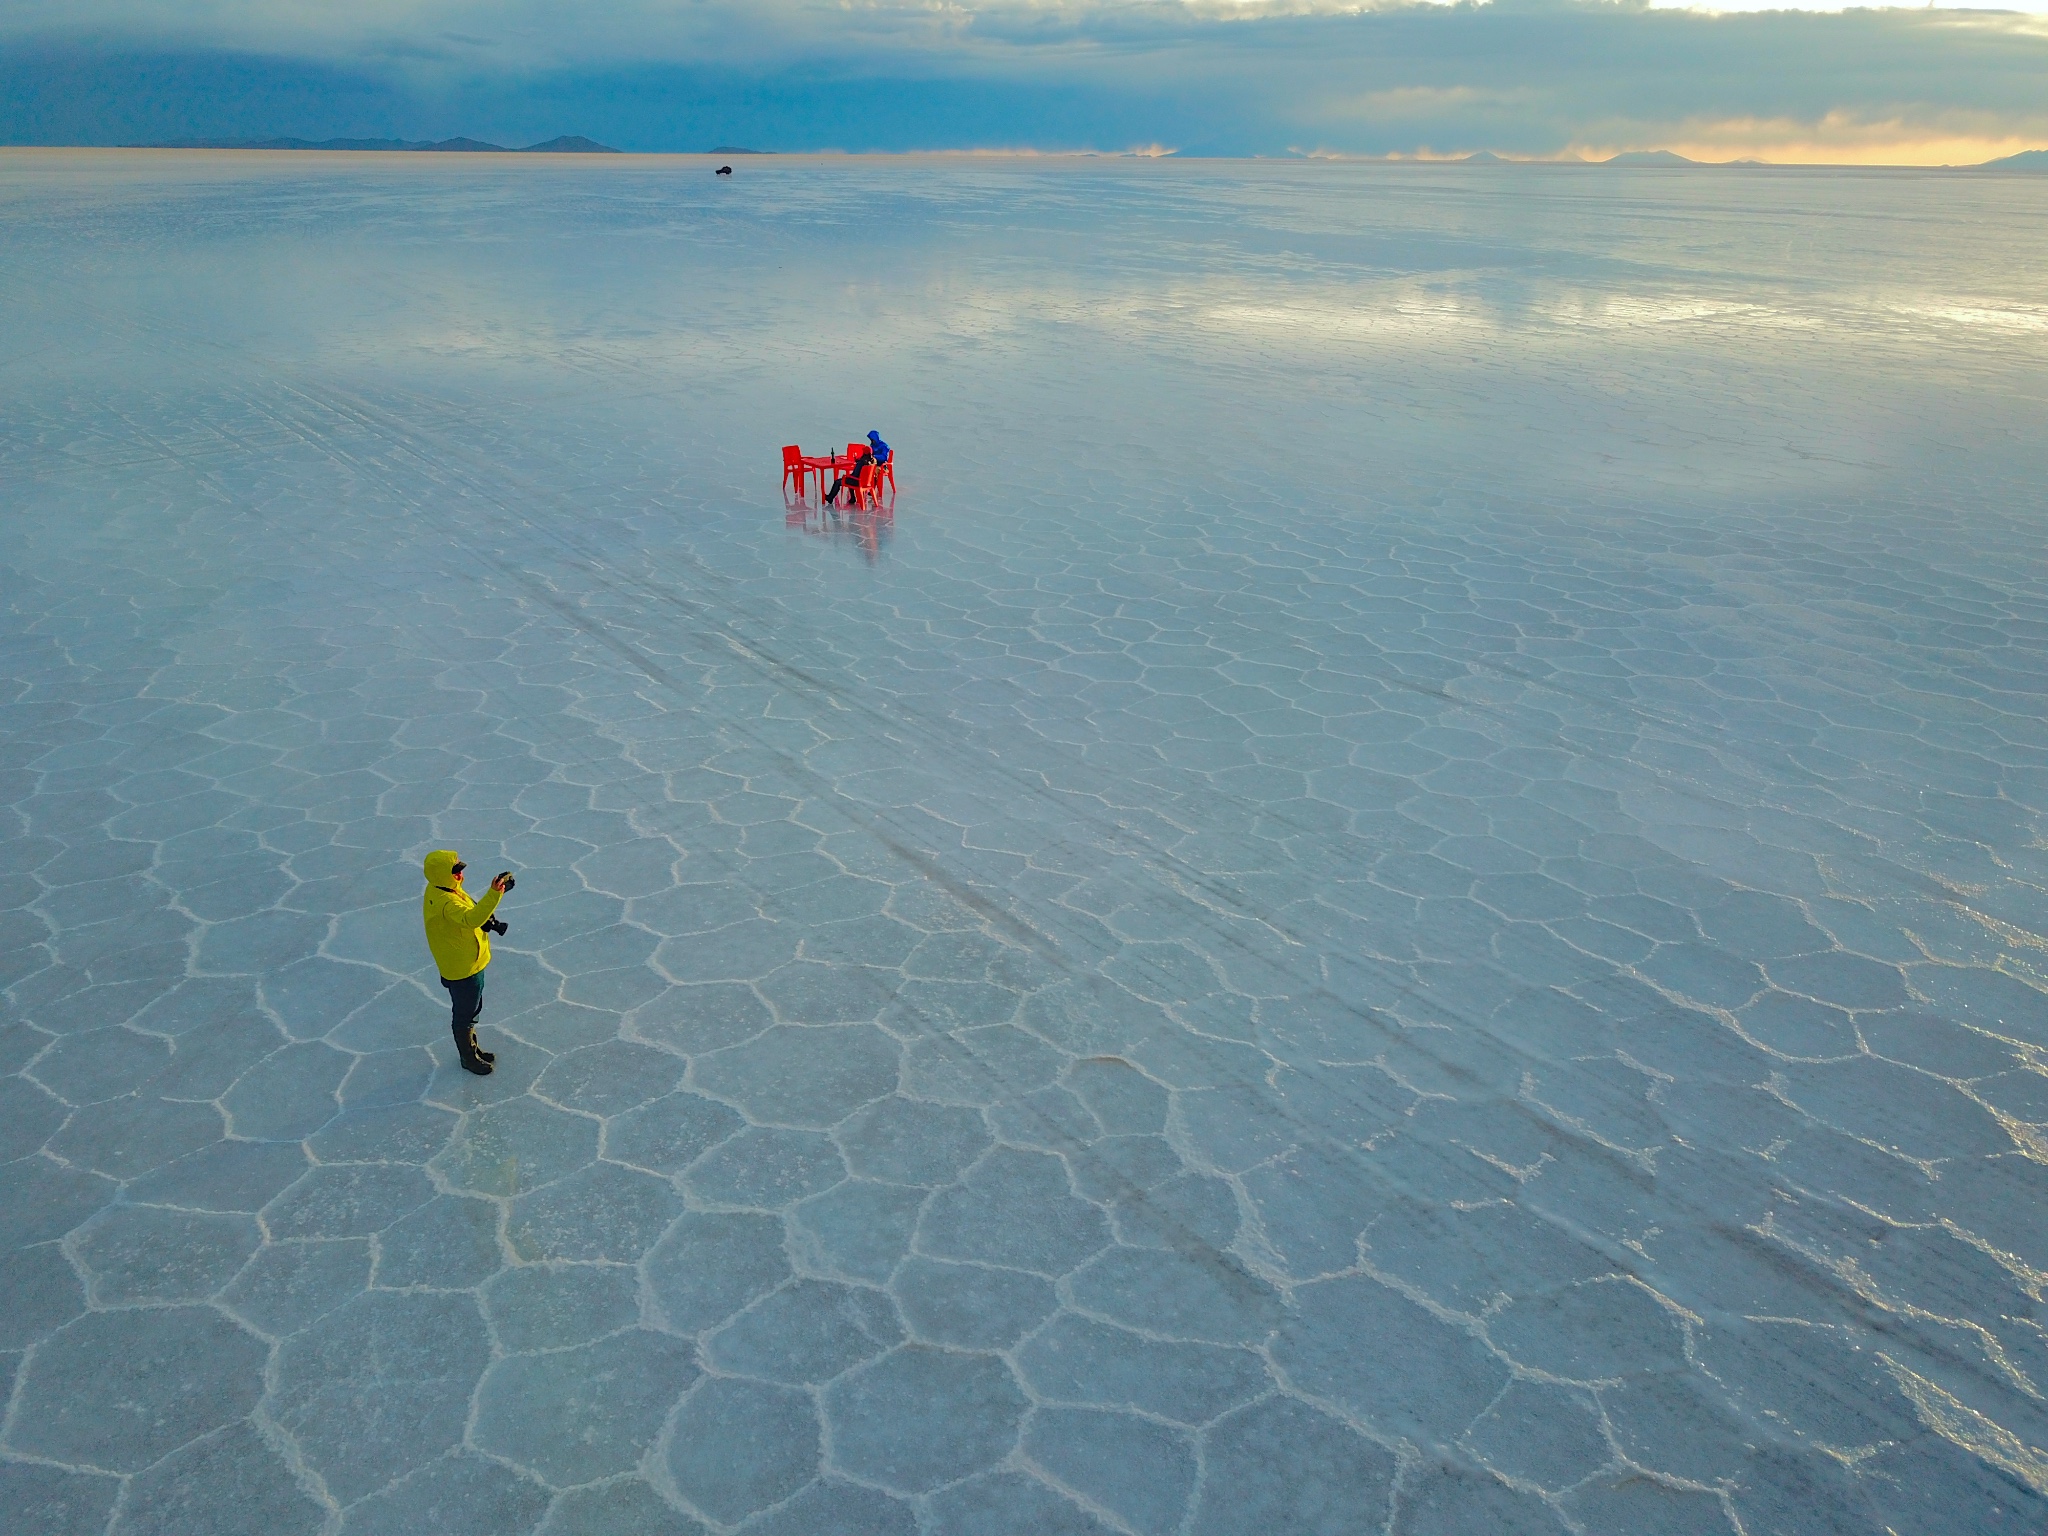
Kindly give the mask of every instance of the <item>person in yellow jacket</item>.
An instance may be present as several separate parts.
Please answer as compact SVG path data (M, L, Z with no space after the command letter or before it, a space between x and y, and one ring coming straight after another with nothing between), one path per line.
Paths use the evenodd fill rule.
M465 864L454 850L437 850L425 856L423 869L427 885L421 906L427 943L451 999L453 1036L458 1056L464 1069L482 1076L492 1073L495 1056L478 1048L474 1031L483 1002L484 972L491 959L488 926L504 933L504 925L490 923L501 897L514 883L509 875L498 876L481 902L473 902L462 888Z

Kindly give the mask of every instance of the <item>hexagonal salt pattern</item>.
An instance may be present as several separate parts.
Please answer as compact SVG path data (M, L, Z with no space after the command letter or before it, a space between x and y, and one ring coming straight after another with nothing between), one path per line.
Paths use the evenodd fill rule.
M974 1534L2023 1532L2046 1523L2048 916L2048 574L2039 549L2041 311L2013 295L2042 191L2009 182L1271 166L915 167L777 161L728 186L660 163L561 168L0 156L9 227L0 455L0 988L0 1501L10 1532ZM487 1079L457 1070L417 925L418 858L436 845L521 873L486 994ZM854 521L773 503L774 445L873 425L904 455L894 518Z

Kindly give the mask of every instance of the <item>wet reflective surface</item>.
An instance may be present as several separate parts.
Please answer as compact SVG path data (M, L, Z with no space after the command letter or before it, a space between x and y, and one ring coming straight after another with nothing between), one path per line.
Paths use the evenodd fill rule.
M451 167L400 160L16 154L1 157L0 864L0 1371L0 1501L35 1532L2021 1532L2048 1518L2046 1226L2048 578L2041 551L2044 185L1997 178L808 161ZM419 856L438 845L519 874L481 1025L495 1075L460 1072L418 925ZM793 506L775 488L779 445L837 446L875 427L898 448L901 488L887 521Z

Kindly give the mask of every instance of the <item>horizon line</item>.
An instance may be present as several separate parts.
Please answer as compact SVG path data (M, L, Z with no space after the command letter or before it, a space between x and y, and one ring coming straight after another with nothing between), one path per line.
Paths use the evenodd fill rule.
M883 159L1154 160L1434 167L1456 166L1620 170L1980 170L1997 168L2024 155L2048 155L2048 145L1978 162L1950 163L1767 160L1751 157L1722 161L1698 161L1663 149L1621 151L1608 158L1514 156L1483 149L1460 155L1397 151L1382 155L1325 151L1231 154L1184 151L1155 144L1118 150L966 147L903 149L848 149L832 147L785 151L722 146L714 149L622 150L604 146L602 152L499 146L480 150L423 148L324 148L321 141L301 141L304 147L253 140L232 143L68 144L0 144L0 152L307 155L388 159L418 157L476 159L507 156L601 162L621 158L712 158L743 154L761 159ZM1665 157L1658 163L1642 163L1649 156Z

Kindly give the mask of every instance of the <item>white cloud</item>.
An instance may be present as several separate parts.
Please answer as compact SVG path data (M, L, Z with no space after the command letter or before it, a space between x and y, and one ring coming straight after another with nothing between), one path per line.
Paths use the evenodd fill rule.
M1154 142L1207 151L1417 156L1485 150L1525 159L1667 147L1696 158L1959 164L2048 143L2048 22L2040 15L1956 8L1744 11L1658 6L1651 0L1460 0L1451 4L1340 0L629 0L593 5L559 0L105 0L0 0L0 49L63 45L102 57L162 50L258 56L242 69L256 84L198 85L150 119L150 138L229 136L228 122L315 138L330 134L479 132L486 122L559 124L642 147L764 139L778 147L1118 148ZM0 89L0 134L58 143L129 111L134 89L106 84L104 110L39 99L33 123ZM279 60L304 62L305 89L237 116L219 110L293 75ZM832 115L827 84L879 82L855 114ZM16 102L35 94L33 59L15 66ZM365 104L320 115L321 91ZM153 90L158 76L139 64L127 75Z
M1247 23L1434 9L1565 7L1569 0L1305 0L618 0L594 5L584 0L69 0L59 9L42 0L0 0L0 37L85 35L326 58L408 58L463 67L486 55L498 66L545 68L608 62L759 61L864 45L942 55L1130 49L1230 31ZM1705 5L1670 4L1665 0L1594 0L1585 10L1674 9L1714 13L1843 11L1856 8L1805 0L1721 0ZM1959 13L2048 15L2048 0L2015 0L1995 12L1967 6L1941 6Z

